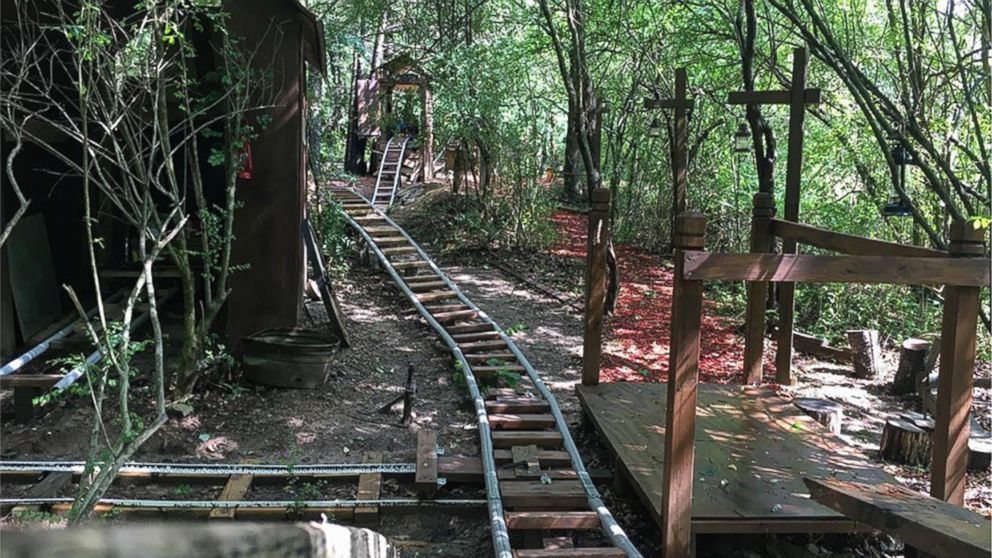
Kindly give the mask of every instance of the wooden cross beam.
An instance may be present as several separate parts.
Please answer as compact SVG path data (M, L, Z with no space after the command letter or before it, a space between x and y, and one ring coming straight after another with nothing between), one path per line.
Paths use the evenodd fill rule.
M790 108L784 219L793 222L798 221L801 189L801 179L803 148L803 133L806 105L819 103L821 96L820 89L807 89L808 50L804 47L794 49L791 88L783 91L759 91L731 92L728 102L733 105L770 104L788 104ZM794 283L780 283L778 291L779 317L778 338L775 366L777 383L787 385L793 383L791 372L792 361L795 289ZM761 364L748 366L746 362L745 383L760 383ZM782 250L783 254L796 254L797 243L794 239L784 239ZM745 327L764 329L764 324L749 321ZM749 299L748 304L764 304L764 300L753 300ZM756 337L747 334L748 340Z
M674 127L672 151L673 185L673 208L672 215L674 224L674 217L686 212L687 170L687 140L688 110L694 107L694 101L687 98L687 70L683 67L675 70L675 96L671 99L660 99L650 98L644 100L644 108L649 109L674 109Z

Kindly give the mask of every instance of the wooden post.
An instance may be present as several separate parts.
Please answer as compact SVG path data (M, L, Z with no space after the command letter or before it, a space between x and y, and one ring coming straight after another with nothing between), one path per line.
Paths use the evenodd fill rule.
M762 382L765 323L765 310L768 293L768 282L747 282L747 304L745 328L745 347L743 377L743 384L758 384ZM770 234L770 223L775 214L775 204L773 194L760 192L754 195L751 236L751 253L765 253L771 251L772 238Z
M675 94L673 99L646 99L644 103L645 109L674 109L674 129L671 141L671 150L673 177L673 193L672 225L673 251L674 247L675 228L674 223L676 217L685 213L687 204L687 180L688 110L693 107L694 101L687 98L687 73L685 67L675 69Z
M683 279L683 250L703 250L706 221L700 213L690 212L677 218L677 227L668 385L663 476L662 518L663 555L667 557L683 557L692 555L691 514L693 474L695 418L696 411L702 301L702 282Z
M610 237L610 191L605 188L598 188L591 191L592 206L588 215L586 285L585 300L585 323L584 328L582 384L588 386L599 384L601 354L602 328L607 282L607 249Z
M931 473L931 496L958 505L963 505L970 429L969 419L972 402L972 390L976 344L977 315L979 306L979 287L945 286L945 295L942 325L936 420L933 442L933 459ZM981 257L984 253L983 241L987 229L975 229L970 223L956 222L951 226L949 252L955 257Z
M434 143L433 104L432 94L430 88L430 81L424 77L420 85L421 98L422 142L423 177L425 182L432 180L434 176L433 160L434 156L433 141Z
M784 218L789 221L798 222L801 191L801 178L803 154L803 129L805 117L806 87L808 56L806 48L795 48L793 55L792 83L790 93L790 108L787 167L784 206ZM775 364L776 372L776 382L782 385L791 385L793 381L791 370L793 350L795 283L780 283L778 289L779 321ZM784 239L782 249L783 254L792 254L797 252L797 245L794 239Z

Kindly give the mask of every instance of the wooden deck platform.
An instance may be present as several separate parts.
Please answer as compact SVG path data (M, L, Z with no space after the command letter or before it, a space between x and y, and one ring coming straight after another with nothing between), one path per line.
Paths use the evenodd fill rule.
M897 482L863 454L847 445L768 388L700 384L697 414L692 524L694 533L756 533L849 532L871 530L812 500L803 482L804 477L830 478L872 484ZM616 458L617 473L629 480L630 485L660 526L661 514L666 402L666 384L613 383L576 387L585 414Z

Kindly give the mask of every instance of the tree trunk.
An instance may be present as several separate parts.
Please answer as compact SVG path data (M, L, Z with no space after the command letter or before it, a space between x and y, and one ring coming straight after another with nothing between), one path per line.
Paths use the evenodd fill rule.
M875 378L879 374L881 366L881 351L879 343L879 335L877 330L850 330L847 334L853 353L854 372L856 377L867 379Z
M882 459L889 461L916 466L926 466L930 463L932 450L931 431L920 426L924 422L918 421L911 421L904 418L895 418L887 421L883 430L879 452Z
M794 401L794 403L798 408L824 426L833 434L840 434L844 417L843 406L838 403L824 399L801 398Z
M901 348L899 364L892 386L892 393L901 395L915 392L917 384L926 372L926 366L930 343L924 340L912 338L904 341Z

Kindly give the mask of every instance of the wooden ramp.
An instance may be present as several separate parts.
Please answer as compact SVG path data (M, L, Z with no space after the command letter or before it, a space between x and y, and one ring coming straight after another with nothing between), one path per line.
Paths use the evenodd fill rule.
M871 485L896 482L863 454L847 445L768 388L700 384L697 415L692 523L694 533L762 533L855 532L867 528L810 499L803 477L829 477ZM617 473L623 475L659 525L661 514L667 385L661 384L614 383L576 387L584 412L616 459Z

